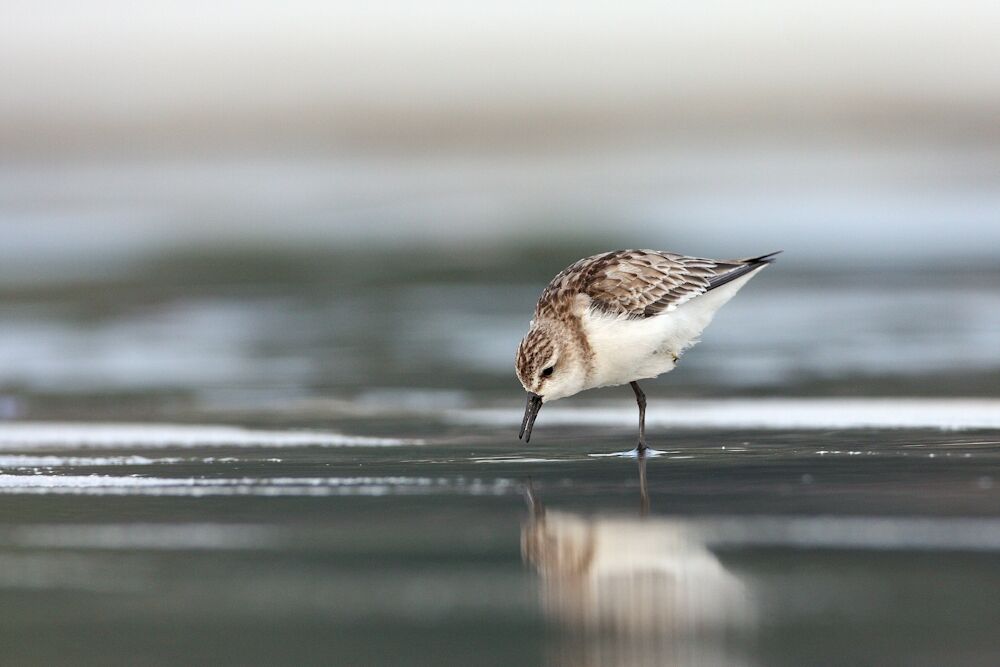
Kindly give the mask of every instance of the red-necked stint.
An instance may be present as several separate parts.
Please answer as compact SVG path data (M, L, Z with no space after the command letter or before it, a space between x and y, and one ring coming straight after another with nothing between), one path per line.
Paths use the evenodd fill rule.
M646 453L644 426L646 400L636 380L651 378L673 370L680 355L695 343L718 309L761 269L773 262L778 252L746 259L712 260L653 250L617 250L581 259L558 274L540 295L530 327L516 351L516 374L529 395L519 436L529 441L533 424L543 404L597 387L631 384L639 407L639 455Z

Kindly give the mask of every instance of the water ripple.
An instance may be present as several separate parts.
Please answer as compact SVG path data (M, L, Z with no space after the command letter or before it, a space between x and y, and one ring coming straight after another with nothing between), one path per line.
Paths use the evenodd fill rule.
M231 447L342 447L397 446L423 444L423 440L404 438L383 438L314 431L277 431L248 429L240 427L219 425L193 425L122 423L14 422L0 423L0 450L35 450L81 448L91 449L140 448L186 448L220 446Z
M367 477L184 478L100 475L35 475L0 474L0 494L113 495L183 496L192 497L219 496L362 496L405 495L449 492L467 495L501 495L521 492L515 480L502 478L485 480L477 478L442 478L399 476Z

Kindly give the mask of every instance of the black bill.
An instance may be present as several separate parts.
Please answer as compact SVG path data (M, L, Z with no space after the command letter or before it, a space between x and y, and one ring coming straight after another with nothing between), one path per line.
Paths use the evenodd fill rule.
M523 438L525 442L529 442L533 425L543 402L542 396L529 392L526 407L519 434L519 439Z

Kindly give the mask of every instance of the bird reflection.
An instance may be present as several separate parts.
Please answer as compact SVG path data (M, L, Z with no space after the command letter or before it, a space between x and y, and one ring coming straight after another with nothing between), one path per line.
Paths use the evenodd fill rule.
M540 575L540 592L543 615L563 630L551 656L553 665L624 665L747 664L732 654L728 639L752 627L752 610L746 586L711 553L693 530L678 521L648 517L650 502L646 480L646 458L639 458L640 499L638 516L592 517L545 508L530 483L527 488L529 516L522 526L522 556Z

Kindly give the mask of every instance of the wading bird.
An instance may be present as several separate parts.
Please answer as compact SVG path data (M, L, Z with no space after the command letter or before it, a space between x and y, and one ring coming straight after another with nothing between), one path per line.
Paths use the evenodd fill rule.
M636 452L641 455L647 451L644 428L646 399L637 381L672 371L683 351L694 345L715 314L748 280L773 261L778 252L752 258L733 260L712 260L653 250L618 250L581 259L558 274L541 293L529 330L517 349L515 371L528 396L519 436L529 442L533 424L543 404L593 388L629 384L634 391L639 410L639 438Z

